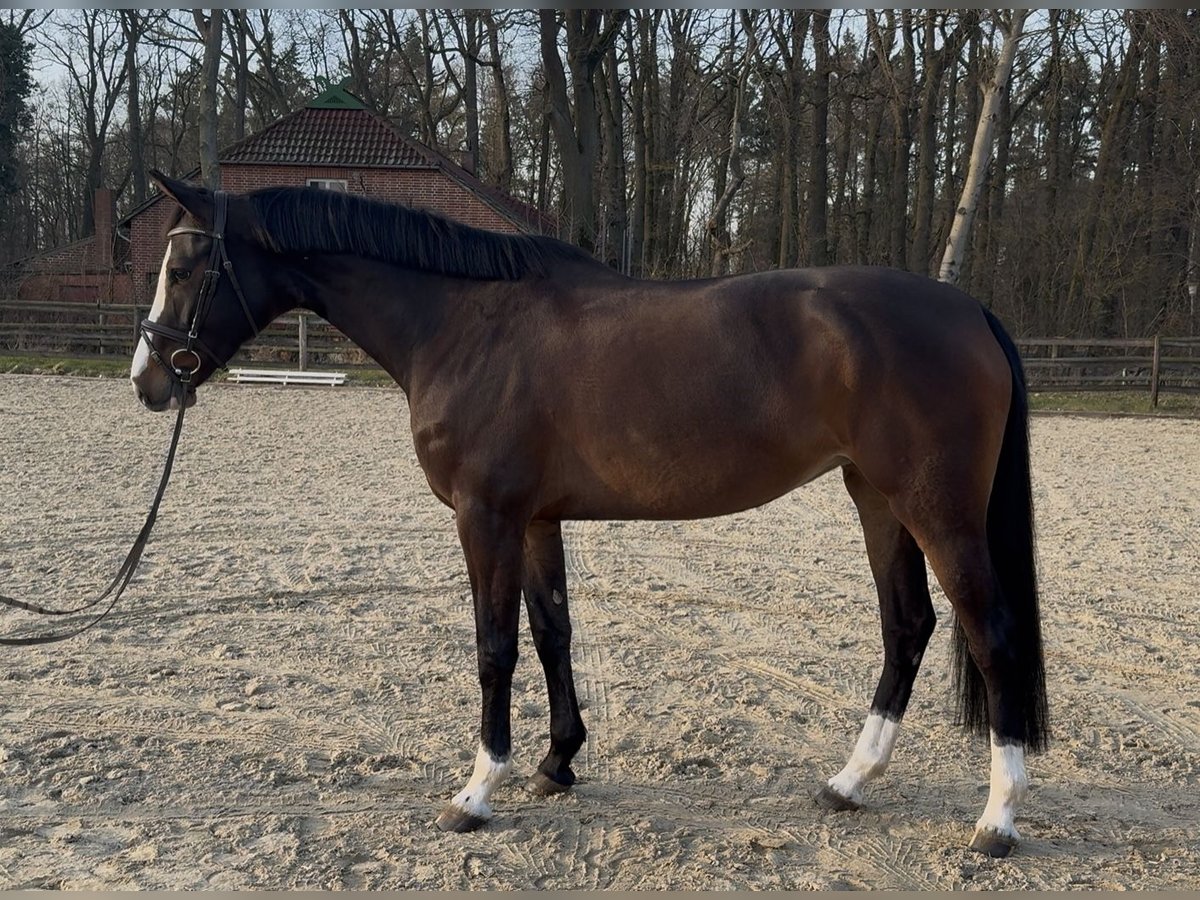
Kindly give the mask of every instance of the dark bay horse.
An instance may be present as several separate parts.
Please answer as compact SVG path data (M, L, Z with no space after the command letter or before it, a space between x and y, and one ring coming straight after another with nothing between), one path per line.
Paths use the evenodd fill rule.
M141 402L154 411L195 400L195 390L264 324L299 306L335 324L393 375L408 397L416 453L434 495L454 509L473 594L482 705L481 739L473 775L436 820L443 830L473 830L491 815L489 800L511 769L510 702L522 594L550 696L550 746L529 785L542 794L567 790L576 779L570 763L586 737L574 686L561 521L575 519L677 519L719 516L761 505L837 467L858 510L880 602L885 661L866 723L847 765L815 794L826 809L857 808L866 782L884 773L935 618L926 577L926 559L954 607L959 717L991 740L990 794L970 846L1004 856L1018 841L1013 815L1027 788L1023 754L1046 743L1047 718L1034 556L1025 388L1018 352L998 321L962 291L921 277L883 268L842 267L679 282L631 280L555 239L485 233L430 214L333 192L276 187L240 197L214 193L155 174L156 182L180 207L131 376Z

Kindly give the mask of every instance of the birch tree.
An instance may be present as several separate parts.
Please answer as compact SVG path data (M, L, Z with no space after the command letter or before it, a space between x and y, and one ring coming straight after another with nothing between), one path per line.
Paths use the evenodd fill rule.
M988 86L977 127L966 178L939 271L939 280L952 284L957 282L984 180L984 174L991 160L993 133L1002 95L1007 90L1018 43L1022 34L1028 10L1018 9L1012 11L1012 19L1006 34L993 78Z

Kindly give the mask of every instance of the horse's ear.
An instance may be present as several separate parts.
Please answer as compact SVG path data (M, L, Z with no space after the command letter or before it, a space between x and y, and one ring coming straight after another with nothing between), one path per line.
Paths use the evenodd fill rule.
M165 194L173 199L186 211L206 227L212 227L213 215L213 204L212 195L206 188L180 180L171 178L152 168L148 173L154 184Z

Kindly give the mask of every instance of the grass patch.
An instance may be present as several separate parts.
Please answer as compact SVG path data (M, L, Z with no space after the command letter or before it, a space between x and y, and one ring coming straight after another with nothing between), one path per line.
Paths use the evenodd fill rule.
M88 377L128 377L130 365L130 358L115 355L111 359L101 358L70 358L53 356L19 355L0 355L0 373L12 374L65 375Z
M1148 392L1137 391L1119 392L1084 391L1080 392L1034 392L1030 394L1030 409L1038 411L1080 412L1120 414L1200 416L1200 395L1188 394L1160 393L1158 409L1151 408Z

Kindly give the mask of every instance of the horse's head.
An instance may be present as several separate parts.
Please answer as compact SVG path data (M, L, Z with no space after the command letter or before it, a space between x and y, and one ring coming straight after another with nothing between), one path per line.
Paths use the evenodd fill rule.
M265 250L253 239L249 208L241 198L214 192L152 172L154 183L181 208L176 222L169 230L152 308L141 328L130 376L140 401L150 410L159 411L195 402L195 390L276 315L265 307L271 297L265 282Z

